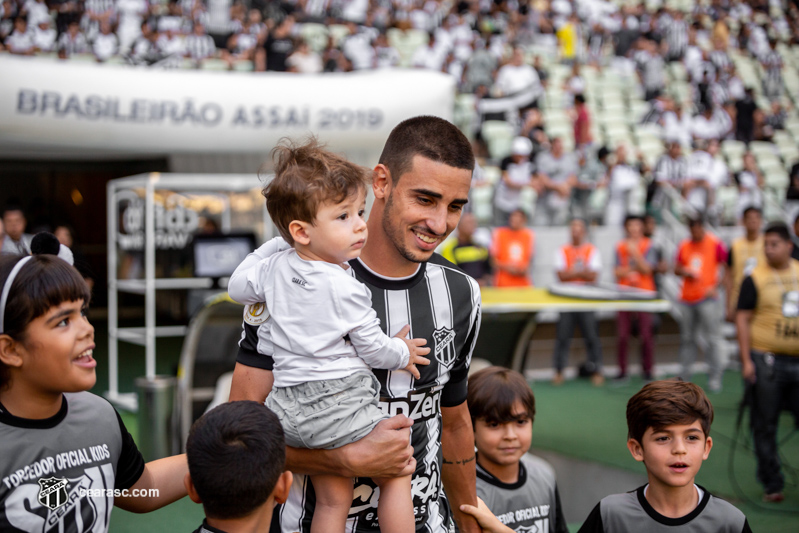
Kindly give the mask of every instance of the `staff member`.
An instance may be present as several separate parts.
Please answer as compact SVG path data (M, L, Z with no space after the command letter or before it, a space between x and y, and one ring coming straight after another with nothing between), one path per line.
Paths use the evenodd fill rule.
M749 275L756 265L766 263L763 250L762 221L762 212L759 207L749 206L744 210L743 223L745 230L745 235L733 241L728 256L726 274L724 278L725 292L727 300L726 304L726 317L730 322L734 322L740 287L745 277Z
M781 470L777 447L777 427L783 400L795 419L799 421L799 261L791 258L792 244L787 226L782 222L769 225L765 231L764 248L767 264L759 264L744 281L741 287L736 320L742 364L742 375L752 388L752 411L750 416L757 464L757 477L765 489L764 502L779 502L783 500L784 479Z

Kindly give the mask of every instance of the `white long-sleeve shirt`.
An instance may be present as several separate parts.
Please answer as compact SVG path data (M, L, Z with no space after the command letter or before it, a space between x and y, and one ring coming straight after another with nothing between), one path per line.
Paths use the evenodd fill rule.
M233 299L245 304L265 303L272 322L270 331L274 349L274 370L275 386L286 387L312 381L339 379L370 368L400 369L408 365L409 349L402 339L389 337L382 332L379 320L371 305L371 294L368 288L339 266L321 261L305 261L292 249L280 251L262 259L268 252L259 249L242 262L230 278L228 292ZM274 243L266 243L262 248L274 249Z

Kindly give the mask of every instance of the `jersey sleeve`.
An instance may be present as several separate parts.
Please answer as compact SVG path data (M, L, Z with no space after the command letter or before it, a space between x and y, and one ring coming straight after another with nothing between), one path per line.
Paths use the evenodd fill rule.
M263 354L258 351L258 345L259 341L258 334L259 325L250 324L245 321L243 324L242 336L239 342L239 348L235 362L246 366L258 368L266 370L273 370L274 362L271 354Z
M117 465L114 488L122 490L131 488L139 479L144 472L145 462L143 457L137 447L133 438L127 430L118 412L115 410L122 438L122 448L120 456L117 461Z
M359 358L363 359L370 367L375 368L394 370L401 369L408 365L409 359L409 349L402 339L387 336L380 327L380 321L375 311L371 306L371 296L367 287L350 276L345 276L348 281L344 284L344 290L335 290L339 304L340 319L344 321L348 336Z
M737 307L738 310L754 310L757 304L758 295L756 287L751 277L752 276L747 276L742 283L738 300Z
M741 533L752 533L752 531L748 522L748 519L745 519L744 525L742 529Z
M470 327L467 337L450 373L450 378L442 392L441 403L442 407L455 407L466 401L467 393L467 379L472 355L479 331L481 320L481 299L479 287L475 281L470 279L472 294L472 311L470 319Z
M556 509L554 519L553 531L555 533L569 533L569 529L564 516L558 488L555 485L555 505Z
M604 527L602 522L601 509L601 501L593 509L577 533L604 533Z

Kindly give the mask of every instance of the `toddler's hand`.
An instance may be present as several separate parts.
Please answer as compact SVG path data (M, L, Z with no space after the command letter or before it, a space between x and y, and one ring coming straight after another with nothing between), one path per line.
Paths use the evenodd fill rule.
M423 347L428 341L423 338L406 339L406 335L410 332L410 326L406 324L395 336L405 342L408 347L410 355L408 364L404 369L409 371L416 379L420 379L420 373L416 366L417 364L426 365L430 365L430 360L421 356L426 355L430 352L430 348Z

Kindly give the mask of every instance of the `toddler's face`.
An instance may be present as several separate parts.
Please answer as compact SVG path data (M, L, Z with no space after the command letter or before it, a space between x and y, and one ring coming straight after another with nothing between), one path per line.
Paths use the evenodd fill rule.
M308 227L308 235L310 239L309 248L311 252L326 262L337 264L342 264L359 256L367 238L367 230L365 218L365 189L361 189L358 193L351 195L341 202L337 203L323 203L318 210L313 226Z

